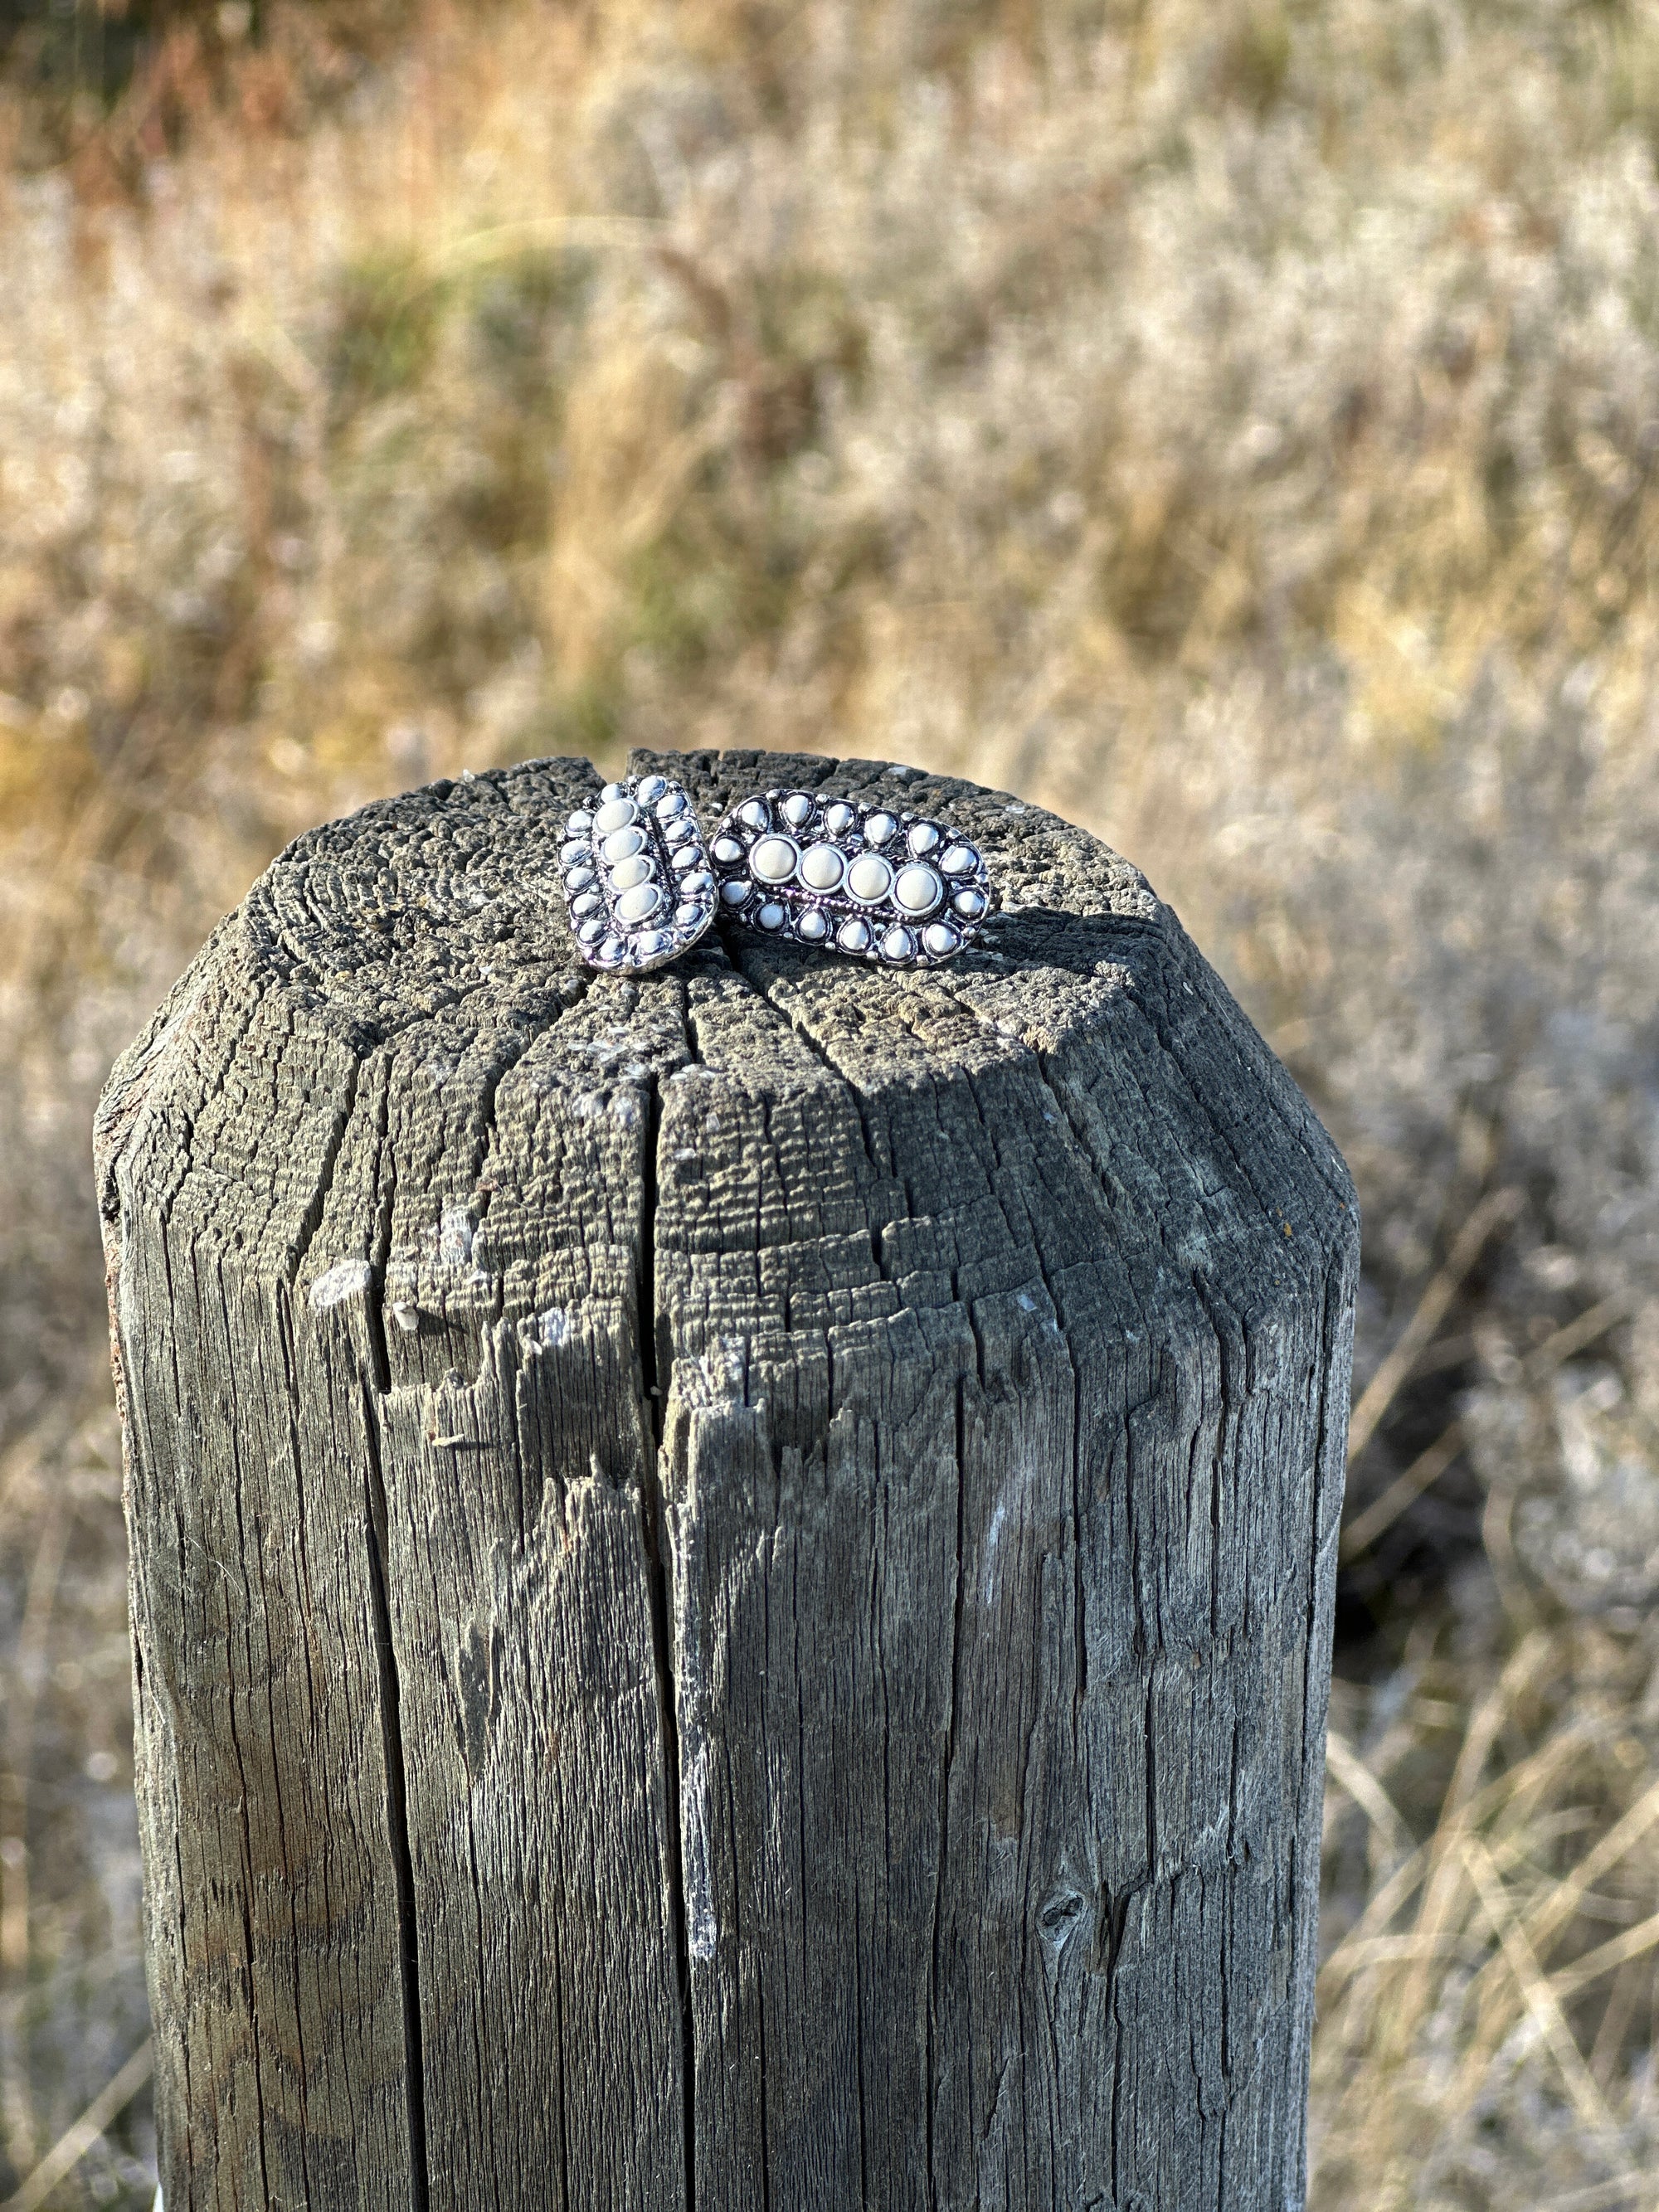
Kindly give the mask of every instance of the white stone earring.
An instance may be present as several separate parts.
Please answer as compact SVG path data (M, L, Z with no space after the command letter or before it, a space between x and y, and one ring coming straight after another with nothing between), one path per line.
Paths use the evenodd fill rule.
M708 847L721 916L775 939L812 949L836 950L886 966L908 969L935 965L961 951L995 906L995 896L979 850L937 821L848 799L776 789L744 799L724 817Z
M659 968L690 949L704 934L717 909L716 882L708 866L701 832L686 793L676 782L653 773L605 785L593 805L570 814L560 854L567 903L580 957L596 969L638 974Z

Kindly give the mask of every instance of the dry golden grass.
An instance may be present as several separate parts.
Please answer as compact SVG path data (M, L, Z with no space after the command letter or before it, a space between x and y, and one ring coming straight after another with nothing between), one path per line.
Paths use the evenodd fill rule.
M1315 2075L1313 2202L1443 2212L1659 2205L1654 1959L1659 1955L1659 785L1651 702L1659 628L1659 10L1648 0L1109 0L349 6L306 9L179 9L112 112L0 87L0 2191L32 2167L141 2044L118 1501L84 1135L101 1072L214 918L295 830L392 787L537 752L725 741L896 757L1012 786L1103 830L1178 904L1325 1111L1357 1169L1368 1212L1360 1373L1394 1376L1356 1469L1328 1823L1327 1956ZM142 2088L47 2201L144 2202Z

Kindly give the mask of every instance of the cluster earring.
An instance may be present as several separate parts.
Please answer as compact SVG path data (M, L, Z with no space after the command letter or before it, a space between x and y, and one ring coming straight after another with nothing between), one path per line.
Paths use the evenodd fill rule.
M808 950L834 951L892 969L929 968L951 957L969 943L996 904L995 892L979 849L942 823L882 805L781 788L745 798L723 818L707 851L687 794L676 782L654 774L605 785L594 805L570 814L561 853L566 899L580 957L592 967L623 973L647 973L692 949L718 915L767 937Z
M625 973L646 973L682 955L702 936L717 911L716 882L708 866L702 834L686 794L678 784L659 774L605 785L594 805L571 812L560 854L567 904L581 958L592 967Z
M774 790L743 800L721 823L709 847L722 915L760 933L813 949L830 949L891 968L927 968L955 956L974 936L994 903L988 874L979 850L945 825L924 817L800 791Z

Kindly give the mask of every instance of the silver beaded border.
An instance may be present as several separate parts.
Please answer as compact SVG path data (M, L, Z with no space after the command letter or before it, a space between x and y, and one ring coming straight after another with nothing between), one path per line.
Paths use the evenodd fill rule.
M705 933L717 909L717 890L694 811L684 790L667 776L651 772L605 785L591 805L569 814L560 855L566 902L580 957L587 965L604 971L638 975L659 968L689 951ZM656 893L655 904L643 913L635 912L647 890Z
M836 951L893 969L937 966L969 943L998 903L981 854L945 823L884 805L779 787L745 799L726 814L709 842L709 857L719 887L719 914L762 934L812 951ZM867 859L886 871L884 886L877 866L863 868L863 884L854 884L855 873ZM915 902L908 904L900 891L908 877ZM828 849L839 861L819 857Z

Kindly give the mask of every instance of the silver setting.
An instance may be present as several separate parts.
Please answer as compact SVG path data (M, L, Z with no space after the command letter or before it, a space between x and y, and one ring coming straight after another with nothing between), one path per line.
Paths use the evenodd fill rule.
M764 884L780 885L789 882L795 872L800 858L799 849L792 839L776 835L763 835L757 839L749 854L750 871Z
M925 916L933 912L942 902L945 894L944 880L938 872L924 865L914 863L901 869L894 880L892 901L906 916Z
M580 957L592 968L634 975L660 967L691 948L708 929L717 908L719 889L684 792L662 775L652 773L605 786L597 800L570 813L560 851L567 901Z
M848 889L851 896L865 906L878 907L885 903L892 890L893 876L890 866L880 854L866 852L855 857L848 869Z
M802 949L837 951L884 967L909 969L934 966L963 950L998 902L978 848L944 823L836 796L823 799L795 789L776 789L746 798L723 819L708 844L721 917Z

